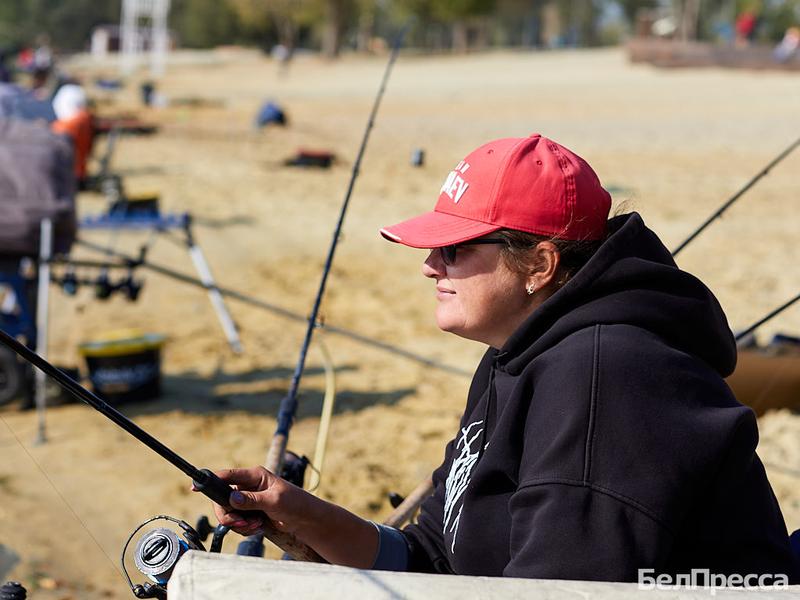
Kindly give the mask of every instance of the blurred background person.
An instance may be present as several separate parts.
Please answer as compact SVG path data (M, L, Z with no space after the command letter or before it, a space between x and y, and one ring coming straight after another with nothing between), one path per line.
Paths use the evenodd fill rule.
M50 125L54 132L69 136L74 146L74 172L79 189L86 189L87 163L92 150L94 134L92 114L89 109L87 96L82 86L72 83L68 83L60 87L53 100L53 109L57 119Z

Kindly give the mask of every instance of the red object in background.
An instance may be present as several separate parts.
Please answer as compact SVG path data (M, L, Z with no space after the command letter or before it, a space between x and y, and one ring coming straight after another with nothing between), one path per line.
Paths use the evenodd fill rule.
M106 135L116 128L120 133L124 133L138 135L149 135L158 132L158 126L152 123L143 122L133 115L117 115L119 116L103 117L95 116L93 121L94 125L94 133L97 135Z
M735 25L736 34L741 38L750 39L754 33L756 22L756 15L749 11L745 11L738 16Z
M34 51L30 48L24 48L18 53L17 58L17 64L20 69L24 71L28 71L32 69L34 58Z
M283 163L287 166L310 167L329 168L335 160L335 155L331 152L324 150L299 149L294 157L288 159Z

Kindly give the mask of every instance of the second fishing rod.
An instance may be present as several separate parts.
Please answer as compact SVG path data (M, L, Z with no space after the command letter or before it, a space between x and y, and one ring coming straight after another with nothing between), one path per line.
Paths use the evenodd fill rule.
M759 181L771 172L773 168L791 154L800 144L800 138L798 138L776 156L763 168L757 173L741 188L715 211L681 243L671 253L674 258L706 229ZM800 300L800 293L773 310L766 315L735 335L737 343L745 343L745 338L751 334L757 329L792 306Z
M307 355L315 329L318 325L318 315L348 207L366 148L385 89L400 50L408 25L406 25L397 36L387 64L364 131L348 185L335 227L312 310L308 317L308 323L288 392L281 402L277 418L277 425L267 453L265 467L273 473L281 473L286 452L290 431L294 421L298 405L297 397ZM318 562L325 562L311 548L304 548L299 552L294 548L282 548L294 559ZM271 531L267 530L264 535L275 543L271 535Z
M793 152L800 144L800 138L798 138L774 158L763 168L757 173L740 189L724 203L697 228L682 242L671 252L672 256L675 257L710 225L726 211L760 180L764 177L769 174L771 170Z

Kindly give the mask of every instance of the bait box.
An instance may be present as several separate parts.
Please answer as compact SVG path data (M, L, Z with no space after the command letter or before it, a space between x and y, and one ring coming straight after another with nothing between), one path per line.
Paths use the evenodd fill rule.
M95 393L111 404L119 404L132 401L152 399L160 395L161 373L161 351L166 339L162 334L144 333L137 330L122 330L108 333L97 339L81 344L78 349L86 361L90 380Z

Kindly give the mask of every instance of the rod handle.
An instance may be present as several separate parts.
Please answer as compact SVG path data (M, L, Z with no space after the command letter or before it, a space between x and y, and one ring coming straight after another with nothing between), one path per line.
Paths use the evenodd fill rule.
M230 495L233 490L226 482L221 479L208 469L202 469L198 472L204 476L201 482L194 478L193 483L196 490L202 493L217 504L226 507L230 507ZM260 517L263 522L267 519L265 515L262 511L245 510L241 511L237 510L238 513L245 517Z
M328 562L309 546L301 542L291 533L280 531L268 520L264 523L263 534L267 539L290 556L293 560L300 561L322 563Z
M263 535L277 546L286 552L296 560L325 563L326 561L316 553L313 549L299 541L292 534L278 530L262 511L236 511L244 517L256 516L260 517L263 523ZM208 469L200 469L198 474L203 476L201 480L193 479L194 488L216 503L226 507L230 507L229 496L234 489Z

